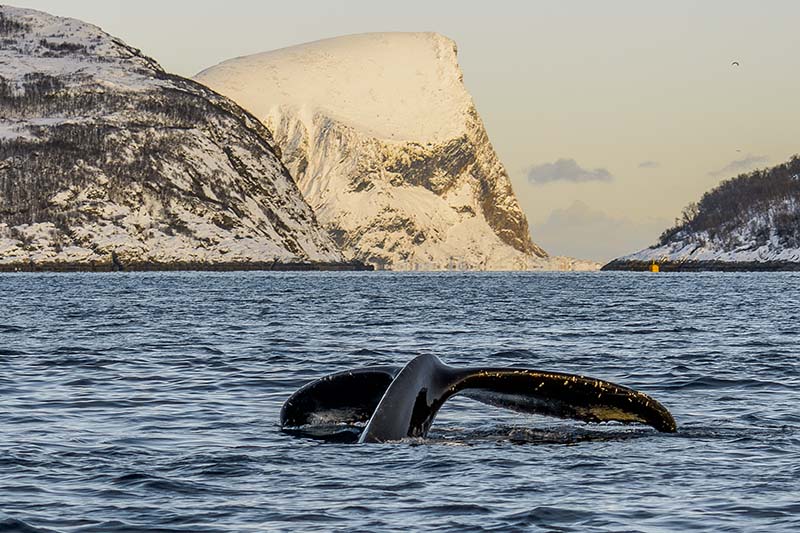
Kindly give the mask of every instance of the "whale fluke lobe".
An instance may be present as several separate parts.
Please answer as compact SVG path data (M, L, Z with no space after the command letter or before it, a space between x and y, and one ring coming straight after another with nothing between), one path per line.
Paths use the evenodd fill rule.
M283 429L296 434L327 440L357 440L362 429L372 416L386 390L402 368L387 366L364 368L334 373L313 381L304 386L293 394L283 405L280 416L280 422Z
M677 427L674 419L667 409L648 395L617 384L585 376L516 368L458 368L445 365L436 356L424 355L416 358L403 367L386 366L365 368L331 374L307 384L289 398L281 409L281 426L283 430L298 435L328 440L368 442L394 441L410 437L425 437L442 405L452 396L461 394L486 404L522 412L592 422L611 421L646 424L662 432L675 432Z
M662 432L676 432L676 424L674 419L667 409L646 394L610 382L588 377L568 374L521 369L484 369L472 373L459 384L464 395L480 402L521 412L592 422L604 422L611 421L647 424Z

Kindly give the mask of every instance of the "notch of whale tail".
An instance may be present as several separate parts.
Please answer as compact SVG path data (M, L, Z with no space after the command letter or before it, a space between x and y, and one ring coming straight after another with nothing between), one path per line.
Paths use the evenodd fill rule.
M666 408L648 395L620 385L590 377L569 374L512 368L481 368L463 369L447 366L434 356L419 356L404 367L371 367L329 375L312 382L300 389L287 400L281 412L281 426L284 431L308 437L345 442L386 442L411 437L425 437L442 405L452 396L461 394L486 404L522 412L592 422L645 423L662 432L676 432L675 420Z

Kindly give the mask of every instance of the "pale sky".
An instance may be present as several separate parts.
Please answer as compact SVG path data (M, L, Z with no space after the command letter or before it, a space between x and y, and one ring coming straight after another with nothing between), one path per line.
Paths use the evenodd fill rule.
M233 0L19 0L12 4L90 21L154 57L168 70L188 77L223 60L338 35L379 31L437 31L457 41L463 75L497 152L510 173L516 194L530 221L533 239L553 255L571 255L601 261L651 245L687 204L725 178L747 170L781 162L800 151L800 1L674 0L669 2L638 0L466 1L438 0L383 2L357 0L281 1Z

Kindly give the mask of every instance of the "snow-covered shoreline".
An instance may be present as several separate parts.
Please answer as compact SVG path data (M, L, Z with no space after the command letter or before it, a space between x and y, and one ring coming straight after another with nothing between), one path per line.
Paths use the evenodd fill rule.
M726 180L704 195L698 203L690 204L684 211L682 220L678 220L675 226L664 231L657 245L616 259L603 268L607 270L643 270L656 263L663 270L734 270L751 271L774 270L800 270L800 158L794 156L784 163Z

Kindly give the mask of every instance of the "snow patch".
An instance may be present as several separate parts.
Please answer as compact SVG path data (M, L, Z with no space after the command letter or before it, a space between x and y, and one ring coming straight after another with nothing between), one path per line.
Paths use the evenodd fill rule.
M462 82L462 74L457 61L456 45L452 40L435 33L371 33L334 38L230 60L197 74L197 80L232 98L263 120L274 113L276 106L294 107L300 113L308 114L319 111L370 136L390 141L410 141L426 144L461 136L466 127L464 116L473 103Z

